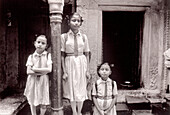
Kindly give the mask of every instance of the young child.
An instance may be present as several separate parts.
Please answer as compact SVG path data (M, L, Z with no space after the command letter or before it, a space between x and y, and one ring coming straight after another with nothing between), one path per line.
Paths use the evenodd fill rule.
M117 86L116 82L111 80L109 77L110 76L112 72L111 71L111 66L107 63L102 63L97 69L98 74L100 78L101 79L99 79L94 83L92 91L92 96L94 104L94 108L93 115L116 115L116 108L115 106L118 92L117 91Z
M41 115L44 115L46 111L46 106L50 104L49 93L49 76L46 74L49 73L52 71L52 65L51 54L49 53L45 50L47 46L47 38L43 35L41 35L37 37L35 43L34 41L35 51L33 54L29 55L26 65L27 67L27 72L28 76L25 89L24 94L27 98L28 102L30 106L32 115L37 115L36 112L36 106L40 105L40 109Z
M86 35L81 33L79 29L82 24L82 17L76 12L71 15L70 15L68 23L69 23L70 29L68 32L61 35L61 54L63 73L64 73L63 76L64 81L63 82L63 97L64 97L70 100L71 106L73 113L73 115L81 115L81 112L84 100L87 99L87 88L86 90L87 83L87 79L89 76L89 53L90 51L87 37Z

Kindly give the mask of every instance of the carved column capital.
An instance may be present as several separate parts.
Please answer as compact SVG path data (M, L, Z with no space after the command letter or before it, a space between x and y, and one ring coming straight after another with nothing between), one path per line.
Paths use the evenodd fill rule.
M61 23L62 21L62 14L60 13L54 13L50 15L50 22L53 23L53 22L56 23L54 22L58 23L56 22Z
M49 8L50 13L58 13L62 14L63 10L64 2L64 0L48 0Z

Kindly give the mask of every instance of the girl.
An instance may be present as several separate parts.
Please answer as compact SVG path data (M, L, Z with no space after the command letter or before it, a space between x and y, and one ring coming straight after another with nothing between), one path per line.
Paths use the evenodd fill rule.
M46 74L49 73L52 71L52 65L51 54L47 53L45 50L47 46L47 38L43 35L41 35L37 37L35 43L34 41L35 51L33 54L29 55L26 65L27 67L27 72L28 76L25 89L24 94L27 98L28 102L30 106L32 115L36 115L36 106L40 105L40 109L41 115L44 115L46 111L46 105L48 105L50 104L49 95L49 76Z
M62 33L61 40L62 62L62 66L64 74L63 75L63 80L64 78L63 85L64 91L63 97L67 98L70 100L73 113L73 115L81 115L81 111L83 103L84 100L87 99L87 92L86 88L87 84L87 78L89 78L89 53L90 51L87 37L79 31L79 28L82 24L82 17L77 13L73 13L70 17L68 22L70 27L70 29L67 33L63 34Z
M92 93L93 100L95 107L94 105L94 110L93 115L116 115L116 108L115 106L118 92L117 91L117 86L116 82L111 80L109 77L111 74L111 66L107 63L102 63L97 69L98 74L100 78L101 79L99 79L95 82L93 86Z

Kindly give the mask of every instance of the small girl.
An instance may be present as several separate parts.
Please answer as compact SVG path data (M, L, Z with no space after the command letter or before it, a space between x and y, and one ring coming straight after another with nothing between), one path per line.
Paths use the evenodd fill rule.
M44 115L46 111L46 106L50 104L49 93L49 76L46 74L49 73L52 71L52 65L51 54L49 53L45 50L47 46L47 38L43 35L41 35L37 37L35 43L34 41L35 51L33 54L29 55L26 65L27 67L27 72L28 76L25 89L24 94L27 98L28 102L30 106L32 115L37 115L36 112L36 106L40 105L40 109L41 115Z
M116 82L111 80L109 77L110 76L112 72L111 71L111 66L107 63L102 63L97 69L98 74L100 78L101 79L99 79L95 82L93 86L92 93L93 100L95 107L94 105L94 110L93 115L116 115L116 105L115 107L118 92L117 91L117 86Z

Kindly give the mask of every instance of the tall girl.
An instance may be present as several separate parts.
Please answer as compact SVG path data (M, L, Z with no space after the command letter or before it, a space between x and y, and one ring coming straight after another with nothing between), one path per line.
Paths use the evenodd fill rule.
M49 76L46 74L49 73L52 71L52 65L51 54L49 53L45 50L47 46L47 38L43 35L41 35L37 37L35 43L34 41L35 51L34 53L29 55L26 65L27 67L27 72L28 76L24 93L25 97L26 96L31 109L31 114L33 115L37 115L36 112L36 106L40 105L40 114L43 115L45 114L46 110L46 106L50 104L49 93Z
M89 47L88 40L85 34L82 34L79 30L79 29L82 24L82 17L77 13L73 13L70 17L68 22L70 27L70 30L66 33L62 34L61 39L62 62L62 66L64 74L63 73L63 77L64 81L63 80L64 88L64 93L63 95L64 97L69 99L70 100L73 113L73 115L81 115L81 111L83 103L84 100L87 99L87 92L86 88L87 84L87 79L89 76L89 54L90 50Z
M111 66L107 63L102 63L99 67L98 65L97 71L100 78L101 79L99 79L94 83L92 91L92 95L94 103L95 107L94 105L94 110L93 115L116 115L116 105L115 107L117 96L117 86L116 82L110 79L109 76L110 76L112 72L111 71Z

